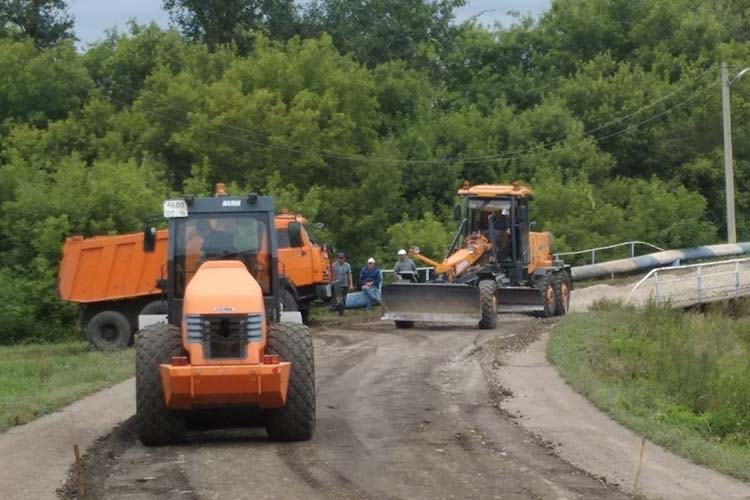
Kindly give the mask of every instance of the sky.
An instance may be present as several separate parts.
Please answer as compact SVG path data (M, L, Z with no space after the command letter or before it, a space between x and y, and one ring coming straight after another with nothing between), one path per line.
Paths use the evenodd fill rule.
M153 21L164 27L170 25L167 13L162 10L162 0L130 0L126 1L100 0L68 0L69 11L75 18L75 29L81 47L85 48L88 44L103 38L106 30L113 27L124 30L128 19L135 18L139 23L144 24ZM510 11L517 11L523 14L528 13L537 16L548 8L551 0L468 0L465 6L457 10L456 15L459 22L476 15L481 23L490 24L498 21L507 26L513 22L513 18L506 14Z

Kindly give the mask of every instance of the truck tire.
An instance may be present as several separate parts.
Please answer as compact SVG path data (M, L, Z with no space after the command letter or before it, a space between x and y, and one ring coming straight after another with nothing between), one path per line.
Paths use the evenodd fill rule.
M289 289L284 289L281 295L281 299L284 311L299 311L298 305L295 298L293 293Z
M402 320L396 320L394 321L396 329L408 329L413 328L415 323L414 321Z
M308 304L303 308L299 311L301 315L302 320L305 325L309 325L309 322L311 310L311 306Z
M570 289L568 277L565 272L555 273L554 280L555 306L555 316L563 316L567 314L570 304Z
M168 314L168 306L166 300L156 300L149 303L141 309L139 315L153 315Z
M130 322L126 316L118 311L107 310L100 312L93 316L86 326L85 330L86 338L93 347L99 350L106 351L112 351L124 349L129 345L132 337L133 330Z
M540 292L542 296L543 308L541 315L545 318L550 317L555 315L558 307L557 302L557 295L555 281L555 277L553 274L549 274L542 279L541 284Z
M316 420L314 360L312 336L309 329L304 325L288 323L281 323L270 326L266 347L266 354L277 354L281 360L291 362L291 370L287 393L286 403L284 407L267 411L266 418L266 430L269 438L275 441L305 441L312 438Z
M136 413L139 438L145 446L156 446L181 441L186 431L186 419L184 414L168 409L165 402L159 365L170 362L172 356L182 356L186 355L182 345L180 330L176 326L167 324L155 324L142 329L136 337Z
M494 329L497 324L497 283L493 280L483 280L479 282L481 318L479 322L479 329Z

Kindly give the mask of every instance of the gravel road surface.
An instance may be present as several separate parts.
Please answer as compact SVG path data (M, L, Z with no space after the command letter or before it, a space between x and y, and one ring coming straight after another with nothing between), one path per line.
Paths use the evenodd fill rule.
M451 499L455 498L538 499L620 499L629 497L611 486L575 468L555 455L549 444L532 437L499 407L506 391L488 375L497 368L497 352L520 350L552 326L552 322L521 316L503 316L499 329L491 331L457 327L432 327L398 330L386 322L350 320L315 330L318 395L318 427L312 442L285 444L269 442L261 428L195 431L185 445L156 448L144 448L134 437L131 420L102 442L88 459L87 498L125 499L260 499L264 498L349 499Z

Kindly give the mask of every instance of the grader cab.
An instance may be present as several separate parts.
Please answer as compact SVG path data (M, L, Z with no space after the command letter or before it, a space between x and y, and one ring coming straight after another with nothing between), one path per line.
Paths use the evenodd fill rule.
M404 280L384 287L382 296L385 312L383 319L394 320L398 328L411 328L415 321L435 322L476 321L480 328L495 328L497 320L497 312L538 312L545 316L566 314L568 308L572 286L569 267L562 262L555 262L551 253L552 234L544 232L531 232L528 205L531 189L517 184L507 185L483 185L471 186L465 183L458 193L464 203L455 207L454 214L459 227L444 260L436 261L421 254L417 248L412 248L410 254L415 258L435 268L436 279L428 283L411 283Z
M139 438L146 445L158 445L181 440L187 428L190 414L196 410L231 408L254 415L261 411L269 438L282 441L309 440L312 436L315 424L314 365L312 339L298 312L290 313L282 310L273 198L253 194L243 197L229 197L220 189L214 198L187 197L164 201L164 212L169 228L167 275L161 284L168 306L167 323L153 323L139 331L136 340L136 397ZM154 251L156 229L148 226L144 233L144 251ZM201 234L203 243L199 247L188 244L195 232Z

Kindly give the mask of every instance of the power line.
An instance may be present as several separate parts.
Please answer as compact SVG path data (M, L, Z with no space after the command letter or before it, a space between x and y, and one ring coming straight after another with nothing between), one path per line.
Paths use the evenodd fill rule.
M207 131L212 135L254 146L301 154L317 154L326 158L336 160L370 163L422 164L443 165L457 162L472 163L486 163L518 159L535 154L539 149L559 144L578 136L588 136L622 122L655 106L671 98L701 80L716 68L710 67L694 78L672 91L650 103L632 112L619 116L600 126L562 139L539 144L523 149L498 154L463 158L424 160L389 158L338 153L320 148L313 148L278 137L257 129L246 128L225 124L217 124L218 127L265 139L277 139L287 145L259 142L242 137L227 134L212 130ZM693 100L716 84L713 83L679 103L654 116L633 125L598 138L592 137L598 141L617 136L646 124ZM192 124L145 108L141 108L144 112L179 125L188 127ZM107 79L106 83L128 90L136 96L142 91ZM170 108L189 114L195 112L173 103L166 103ZM132 106L133 103L127 103L108 95L107 98L123 106Z
M659 98L651 103L625 115L616 118L594 129L583 132L586 135L590 135L594 133L617 123L620 123L668 99L697 82L701 80L717 67L713 66L704 71L697 77L693 79L671 92Z
M220 137L256 146L296 153L316 153L329 158L343 160L367 162L385 162L403 164L445 164L459 161L475 163L485 163L498 161L519 159L536 153L539 149L564 142L573 138L570 137L537 145L528 149L519 151L515 154L470 158L465 158L434 160L415 160L357 156L334 153L320 149L310 149L258 142L234 135L225 134L210 129L207 133ZM599 141L618 136L647 124L693 101L704 94L720 82L716 81L691 95L682 101L670 107L659 113L637 123L600 137L593 136L592 140ZM190 126L189 122L178 120L163 114L147 109L141 109L146 113L180 125ZM601 126L591 131L580 132L580 136L592 135L592 131L603 130L606 126ZM251 131L227 125L220 124L217 126L229 128L250 133ZM127 103L111 98L120 104L127 105ZM654 102L638 111L652 107ZM630 117L634 116L637 112L626 115ZM667 99L665 95L660 101ZM273 138L269 134L266 138ZM670 94L674 95L677 91Z
M677 108L685 105L703 95L721 82L717 80L707 86L703 89L677 104L660 113L626 128L611 134L596 138L597 141L600 141L626 133L631 130L638 128L655 120Z

